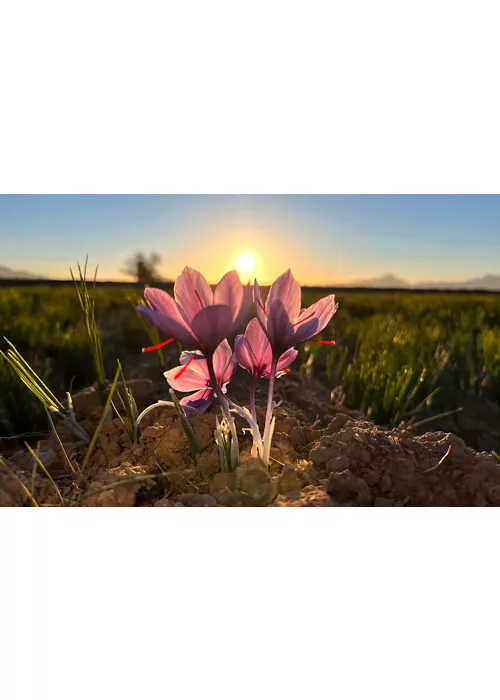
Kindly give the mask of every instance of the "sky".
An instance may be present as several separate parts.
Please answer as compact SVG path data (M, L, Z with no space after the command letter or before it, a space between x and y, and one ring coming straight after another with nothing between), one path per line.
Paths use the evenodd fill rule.
M92 267L99 263L99 279L117 280L126 278L122 271L125 261L136 252L158 252L162 259L160 270L165 279L174 279L187 264L203 272L210 283L216 282L226 270L238 268L242 279L256 276L262 284L267 284L289 267L301 284L336 286L391 273L409 282L460 281L491 274L500 274L500 195L0 195L0 265L57 279L69 278L69 268L84 261L87 254ZM255 265L250 273L236 262L241 254L252 255Z

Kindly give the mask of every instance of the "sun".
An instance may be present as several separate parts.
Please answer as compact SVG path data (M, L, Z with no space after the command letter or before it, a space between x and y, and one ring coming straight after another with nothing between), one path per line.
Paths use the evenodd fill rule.
M252 272L255 266L255 259L253 255L247 252L244 252L237 257L236 263L238 272L245 274Z

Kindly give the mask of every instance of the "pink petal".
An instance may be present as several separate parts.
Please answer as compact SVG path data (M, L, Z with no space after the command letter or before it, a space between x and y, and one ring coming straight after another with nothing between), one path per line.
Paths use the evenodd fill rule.
M280 300L276 298L270 306L268 312L267 334L271 344L273 354L280 355L295 344L293 340L294 334L294 330L288 314L285 308Z
M234 344L234 352L236 360L240 366L252 374L257 366L257 362L250 345L246 338L242 335L238 335L235 339Z
M184 365L190 362L189 368L191 369L202 377L204 381L209 381L209 377L208 368L206 360L204 356L201 352L197 351L193 352L187 351L183 351L179 359L181 365ZM194 354L194 358L192 361L191 358Z
M181 343L187 348L195 349L199 347L199 342L195 336L186 326L185 322L181 319L182 323L167 315L141 305L136 308L143 316L160 330L167 338L172 337Z
M236 368L236 361L233 354L230 360L227 365L221 380L221 386L224 393L226 393L226 387L233 375Z
M249 283L243 287L243 296L241 306L239 312L234 320L232 330L231 328L231 333L235 333L241 328L248 318L249 313L249 309L251 297L251 288Z
M294 361L298 354L298 350L291 348L281 355L278 361L277 366L277 371L282 371L288 367Z
M233 270L224 275L216 287L214 294L214 304L220 304L228 306L231 310L233 323L236 321L240 313L244 295L244 289L237 272Z
M228 383L235 369L235 363L232 350L227 340L223 340L215 351L213 356L214 372L219 386L221 386L225 383Z
M183 317L189 325L197 313L203 308L213 305L213 293L204 276L200 273L189 267L185 267L180 276L178 277L174 286L174 291L176 302Z
M182 316L176 303L172 297L166 292L160 289L147 287L144 292L145 298L150 307L155 311L160 313L170 318L176 323L183 327L187 332L191 334L191 332L189 327Z
M245 338L249 344L254 357L256 365L261 365L267 361L270 367L272 356L269 340L263 330L257 318L253 318L248 324L245 333Z
M204 308L195 315L191 323L191 327L194 334L197 338L201 349L204 354L213 352L222 340L227 337L232 326L232 318L230 309L226 306L220 305L215 305Z
M149 305L153 310L161 313L171 318L175 321L189 330L189 327L184 320L174 299L166 292L160 289L147 287L144 292L144 296Z
M293 344L296 345L310 339L322 331L330 321L337 309L334 295L330 295L320 300L301 313L295 327L294 339Z
M176 391L187 392L200 389L206 386L206 379L197 372L192 369L192 365L186 368L182 365L165 372L164 374L170 386Z
M290 269L275 280L270 289L266 304L266 309L269 315L271 307L275 301L279 300L293 323L299 315L301 306L301 289L299 284L294 278Z
M262 302L260 290L257 280L255 278L254 283L254 300L256 317L266 335L267 335L267 317L264 306Z

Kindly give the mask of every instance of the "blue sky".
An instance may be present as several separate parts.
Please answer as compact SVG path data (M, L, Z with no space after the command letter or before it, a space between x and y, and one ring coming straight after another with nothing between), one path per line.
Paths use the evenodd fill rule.
M136 251L157 251L162 257L162 273L172 279L188 264L204 272L211 283L232 266L240 253L249 251L256 259L255 273L264 285L289 266L303 284L326 284L345 283L390 272L409 281L460 280L491 274L500 274L500 195L0 195L0 264L54 278L67 278L69 267L83 261L88 252L91 265L100 264L100 279L120 279L123 262Z

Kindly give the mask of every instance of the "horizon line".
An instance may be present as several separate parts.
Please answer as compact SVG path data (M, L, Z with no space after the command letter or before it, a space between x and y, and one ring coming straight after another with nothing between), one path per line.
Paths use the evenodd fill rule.
M301 288L306 289L335 291L337 289L348 291L385 292L435 292L464 293L481 293L500 294L500 275L498 275L499 287L494 289L477 287L468 288L458 287L445 287L446 283L433 283L440 286L420 286L411 285L398 287L394 286L366 286L353 284L339 283L335 285L315 284L300 284ZM21 287L25 286L32 287L39 285L44 286L74 286L74 281L70 278L0 278L0 287ZM152 285L147 283L125 280L96 280L96 286L121 286L145 288ZM176 280L158 280L152 284L163 286L173 286ZM472 280L461 283L457 282L449 282L453 285L464 284L470 284ZM261 284L262 289L268 289L272 284ZM209 283L212 287L218 283Z

